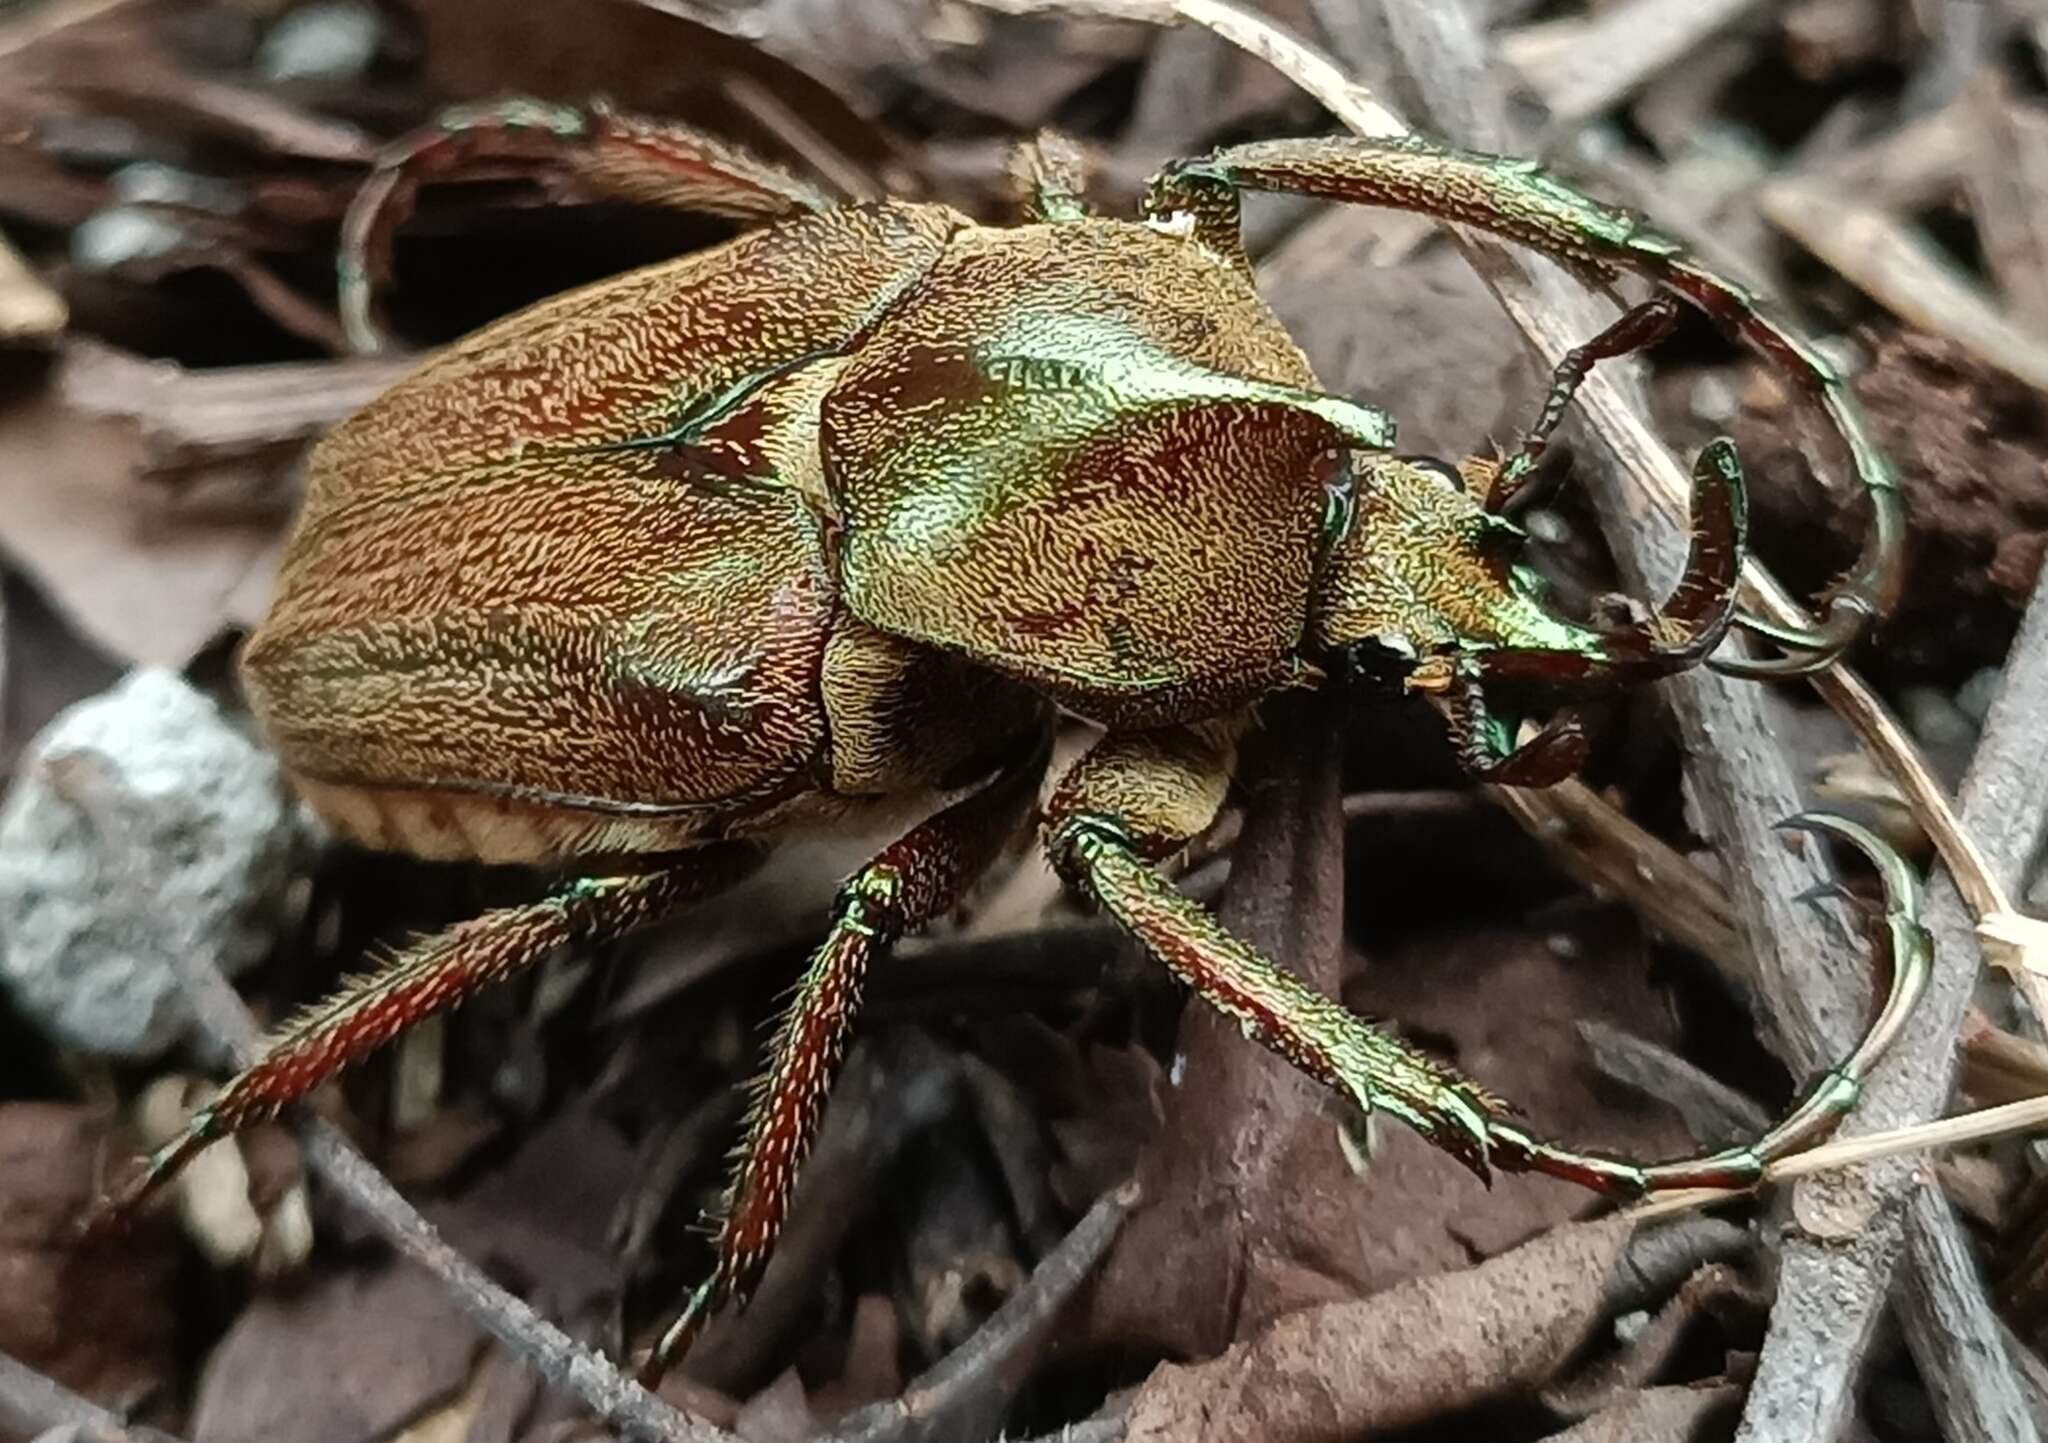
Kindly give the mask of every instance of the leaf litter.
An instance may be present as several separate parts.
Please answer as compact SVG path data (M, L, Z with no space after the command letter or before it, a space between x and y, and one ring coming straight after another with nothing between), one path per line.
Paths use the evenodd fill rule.
M1071 1424L1105 1438L1462 1437L1731 1437L1770 1303L1772 1234L1716 1219L1639 1229L1556 1183L1504 1178L1490 1192L1395 1125L1374 1125L1362 1178L1357 1119L1162 985L1071 903L1030 882L1001 909L979 897L883 980L769 1282L663 1396L742 1438L1023 1436ZM331 356L333 228L371 148L449 102L516 91L575 101L597 93L729 133L852 195L905 191L994 214L1008 192L1007 145L1042 125L1075 135L1112 209L1158 161L1226 139L1327 128L1294 90L1207 35L905 0L786 0L703 8L620 0L557 11L445 0L400 7L47 0L0 16L0 760L133 663L179 666L217 690L219 643L259 615L306 443L389 372ZM1557 162L1590 185L1694 216L1859 361L1858 391L1908 478L1916 579L1870 668L1967 746L2040 571L2048 503L2042 393L2012 375L2039 334L2041 26L1996 13L1997 43L1959 40L1904 0L1810 0L1698 38L1678 61L1633 49L1621 22L1588 33L1614 50L1576 80L1525 63L1586 9L1474 2L1503 94L1521 72L1556 108ZM1188 876L1240 927L1360 1009L1394 1019L1573 1140L1658 1155L1685 1149L1684 1079L1771 1108L1789 1093L1723 974L1660 936L1499 815L1372 798L1459 794L1439 738L1409 717L1328 715L1266 716L1277 754L1243 779L1234 846ZM715 1196L760 1025L793 973L842 858L790 858L759 892L488 998L321 1101L463 1253L587 1347L625 1358L709 1260L695 1217ZM213 1264L156 1218L110 1256L76 1248L60 1224L97 1189L154 1071L55 1047L0 1003L0 1350L108 1409L192 1439L528 1440L599 1436L578 1398L550 1388L318 1186L311 1257L287 1276ZM1541 369L1440 240L1382 216L1279 206L1254 217L1264 290L1332 387L1385 404L1413 444L1454 454L1512 438ZM399 250L401 323L428 345L529 298L722 235L512 185L435 194ZM1817 586L1859 533L1854 501L1822 490L1786 400L1731 359L1690 344L1656 360L1659 419L1677 444L1732 426L1759 494L1758 546L1793 579ZM389 942L513 895L522 879L325 853L302 865L301 919L243 990L274 1019ZM1728 871L1688 830L1670 731L1646 704L1600 728L1595 793L1692 859ZM1888 146L1869 250L1832 252L1760 199L1765 183L1845 183ZM1594 515L1565 478L1530 525L1569 596L1615 585ZM1970 295L2008 298L2019 341L1990 352L1969 304L1936 287L1902 310L1892 259L1934 247ZM1917 1365L1894 1349L1854 1406L1883 1438L1936 1436L1884 1400L1920 1394ZM2031 1022L1995 982L1982 995L1972 1056L2024 1057ZM1273 14L1349 54L1381 19L1318 4ZM1994 1148L1972 1187L1987 1206L2039 1191L2027 1153ZM259 1216L298 1184L282 1133L249 1151ZM2028 1259L1987 1252L2015 1327L2042 1315ZM55 1427L53 1396L0 1383L0 1435ZM1622 1083L1585 1029L1652 1059ZM1135 1176L1128 1216L1089 1211ZM2001 136L2025 164L1990 165L1982 136Z

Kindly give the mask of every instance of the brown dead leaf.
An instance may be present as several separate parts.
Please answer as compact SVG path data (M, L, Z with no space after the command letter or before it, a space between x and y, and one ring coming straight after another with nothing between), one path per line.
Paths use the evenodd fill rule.
M58 609L91 642L125 661L179 666L225 626L252 623L266 596L281 521L274 517L260 524L181 514L135 483L148 453L138 430L129 422L86 417L60 404L52 392L39 390L0 405L0 548L23 567Z
M505 6L493 0L420 0L419 9L430 83L443 100L480 99L518 93L578 104L602 95L620 106L698 124L774 155L790 155L845 191L875 190L874 174L895 152L891 141L847 101L854 92L822 81L819 74L838 79L835 68L813 74L806 61L835 53L840 31L816 30L805 53L780 53L744 36L746 17L734 13L731 34L714 27L719 8L645 4L637 0L603 0L567 9Z
M612 1125L579 1108L569 1107L532 1134L503 1169L487 1177L456 1200L428 1211L453 1244L472 1260L506 1279L544 1314L571 1329L604 1311L618 1283L609 1237L609 1224L632 1179L633 1153Z
M1141 1387L1127 1417L1126 1443L1194 1443L1198 1440L1256 1438L1265 1443L1330 1443L1422 1421L1490 1400L1518 1397L1548 1379L1591 1340L1611 1312L1635 1306L1661 1292L1705 1255L1733 1256L1749 1247L1742 1230L1710 1220L1687 1220L1708 1230L1688 1235L1645 1228L1619 1217L1559 1228L1475 1268L1418 1279L1366 1300L1334 1304L1288 1315L1213 1360L1193 1365L1162 1364Z
M806 1443L816 1435L820 1421L810 1406L802 1381L793 1368L785 1371L741 1407L733 1425L733 1431L749 1443Z
M0 1351L117 1411L167 1390L176 1375L177 1338L174 1282L179 1254L173 1231L161 1217L144 1217L127 1233L83 1246L77 1238L77 1221L99 1194L102 1165L112 1149L102 1115L82 1106L20 1102L0 1105Z
M1560 917L1551 928L1499 926L1413 935L1381 950L1345 989L1344 1000L1361 1014L1386 1019L1519 1108L1536 1130L1572 1144L1650 1160L1685 1155L1695 1144L1674 1111L1604 1079L1579 1029L1586 1021L1604 1021L1669 1047L1678 1041L1667 1000L1651 981L1639 926L1622 912L1588 907ZM1346 1213L1370 1235L1373 1288L1491 1254L1599 1205L1592 1194L1552 1178L1497 1175L1490 1188L1408 1129L1389 1122L1376 1128L1374 1158Z
M261 1297L245 1309L210 1357L200 1379L191 1428L192 1443L268 1443L289 1437L296 1443L370 1443L464 1394L483 1340L440 1281L414 1265L388 1258L375 1264L328 1273L299 1293Z

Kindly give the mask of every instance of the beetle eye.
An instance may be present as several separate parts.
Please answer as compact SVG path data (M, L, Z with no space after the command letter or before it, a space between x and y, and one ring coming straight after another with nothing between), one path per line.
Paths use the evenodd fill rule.
M1438 458L1419 455L1405 455L1398 458L1404 464L1418 471L1432 475L1454 490L1462 492L1465 488L1464 478L1454 467Z

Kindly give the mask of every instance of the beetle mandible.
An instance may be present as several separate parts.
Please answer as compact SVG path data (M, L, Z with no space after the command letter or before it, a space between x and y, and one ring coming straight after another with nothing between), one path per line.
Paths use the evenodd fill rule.
M379 973L291 1023L122 1192L130 1207L203 1147L267 1117L408 1027L571 941L617 937L725 886L791 833L901 816L905 831L847 881L773 1044L721 1219L716 1267L654 1349L642 1377L657 1378L719 1305L743 1300L768 1256L871 967L895 938L947 911L1038 803L1056 711L1100 723L1105 735L1053 785L1039 821L1052 864L1191 988L1307 1074L1420 1130L1476 1171L1537 1169L1613 1193L1757 1182L1767 1161L1809 1143L1836 1122L1917 992L1926 956L1905 868L1849 823L1817 818L1879 859L1891 904L1892 993L1861 1047L1758 1141L1707 1156L1645 1167L1536 1138L1476 1083L1318 994L1226 932L1155 870L1216 817L1252 707L1273 692L1361 673L1432 701L1474 776L1539 787L1575 771L1586 750L1569 703L1706 662L1733 622L1767 633L1786 655L1713 661L1737 675L1797 674L1829 663L1896 594L1903 523L1895 479L1839 376L1811 345L1669 238L1517 161L1411 140L1313 139L1241 145L1161 170L1135 223L1087 214L1066 152L1039 146L1032 218L987 226L937 203L836 204L804 182L706 135L617 113L517 101L461 110L388 152L349 213L341 262L344 317L361 345L380 340L372 295L419 182L491 152L563 167L591 188L754 223L726 244L544 301L441 351L318 445L272 607L239 663L260 726L302 794L345 839L418 856L553 866L569 878L540 902L494 910L406 949ZM1773 363L1826 411L1872 503L1863 555L1810 631L1763 626L1735 611L1746 524L1742 474L1731 444L1716 440L1695 463L1689 559L1672 595L1640 621L1598 629L1552 612L1505 511L1592 365L1660 340L1685 300ZM1539 419L1503 461L1441 462L1395 452L1393 423L1375 407L1327 393L1253 286L1237 223L1247 189L1403 208L1501 233L1600 283L1632 271L1657 290L1559 365ZM1524 714L1556 715L1523 741Z

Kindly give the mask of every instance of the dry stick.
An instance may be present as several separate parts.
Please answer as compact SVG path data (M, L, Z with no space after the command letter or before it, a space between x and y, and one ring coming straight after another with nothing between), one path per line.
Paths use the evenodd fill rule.
M1751 985L1750 950L1735 926L1733 906L1722 883L1657 835L1644 828L1579 780L1540 790L1489 788L1491 798L1548 848L1560 867L1598 897L1621 901L1656 933L1707 959L1729 985L1739 990ZM2048 1047L2005 1030L1974 1006L1965 1015L1960 1034L1962 1089L1984 1103L2008 1102L2048 1093Z
M399 1253L441 1279L461 1309L485 1331L536 1369L549 1383L576 1395L593 1414L638 1443L738 1443L732 1435L682 1414L642 1388L601 1355L575 1341L452 1249L373 1165L327 1122L309 1117L299 1128L309 1168L342 1195ZM186 992L203 1032L219 1048L245 1063L260 1053L260 1032L238 995L210 960L184 956L179 963Z
M127 1426L116 1414L83 1397L5 1353L0 1353L0 1429L40 1436L69 1428L73 1443L181 1443L175 1438L152 1428Z
M1767 182L1756 193L1764 217L1915 328L1950 338L1982 362L2036 388L2048 389L2048 339L2013 314L2005 301L1974 282L1927 237L1892 214L1864 201L1855 191L1823 176L1794 176Z
M1908 1286L1901 1291L1900 1306L1909 1344L1957 1440L2007 1440L2038 1435L1996 1322L1982 1304L1982 1285L1947 1200L1929 1174L1916 1170L1873 1175L1870 1186L1881 1206L1904 1202ZM2000 882L2015 888L2048 823L2048 734L2039 719L2048 712L2048 574L2043 575L2013 644L1996 701L1961 791L1963 824L1982 841ZM1942 1015L1923 1003L1921 1024L1904 1034L1890 1067L1880 1073L1865 1103L1874 1126L1928 1117L1938 1112L1952 1085L1955 1059L1952 1037L1961 1023L1974 979L1960 968L1949 1000L1931 992L1927 1004L1943 1003ZM1969 905L1951 880L1943 877L1932 887L1926 914L1938 957L1969 957L1973 936ZM2002 1403L1997 1412L1965 1413L1965 1387L1978 1386L1988 1402L1996 1379ZM1952 1426L1967 1416L1969 1428Z
M2037 1096L1944 1118L1832 1141L1772 1162L1765 1170L1764 1185L1772 1185L1890 1158L1957 1147L1979 1141L2048 1127L2048 1096ZM1631 1216L1648 1219L1744 1198L1750 1194L1741 1190L1696 1189L1659 1195L1628 1210Z
M1554 124L1567 126L1602 112L1651 77L1679 61L1759 5L1759 0L1629 0L1609 6L1591 18L1568 18L1529 25L1503 35L1499 49L1529 87L1541 96Z
M276 363L197 370L138 356L98 342L75 338L65 345L57 374L59 395L67 405L90 414L125 417L139 425L146 445L145 476L193 470L223 461L284 452L294 453L383 392L415 365L417 360L380 358Z
M1597 895L1624 898L1657 932L1706 959L1728 980L1744 986L1753 971L1749 950L1736 925L1726 889L1685 856L1631 819L1582 781L1575 778L1541 790L1489 786L1489 796L1550 850L1566 872Z
M906 1443L925 1438L979 1436L985 1432L988 1412L998 1410L1019 1383L1034 1351L1045 1343L1051 1324L1092 1274L1139 1198L1137 1185L1129 1182L1103 1195L1036 1268L1029 1279L964 1343L918 1378L895 1400L864 1409L831 1435L832 1443Z
M1985 1440L2035 1437L2022 1389L2011 1373L1959 1227L1938 1190L1916 1166L1895 1165L1795 1194L1793 1211L1805 1230L1788 1240L1779 1297L1742 1434L1753 1441L1831 1437L1849 1405L1860 1340L1870 1336L1902 1246L1911 1260L1902 1302L1912 1349L1938 1398L1953 1438ZM2048 604L2038 599L2024 626L1966 792L1965 817L2003 871L2016 877L2048 806L2048 748L2034 723L2048 688ZM1927 915L1937 943L1937 979L1910 1027L1875 1078L1850 1128L1897 1126L1935 1114L1952 1089L1957 1034L1978 968L1966 907L1951 883L1937 885ZM1822 1164L1854 1156L1853 1149L1815 1160Z

